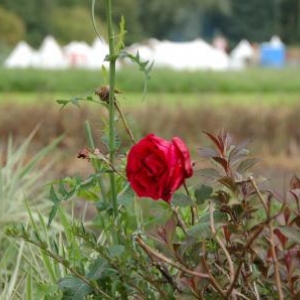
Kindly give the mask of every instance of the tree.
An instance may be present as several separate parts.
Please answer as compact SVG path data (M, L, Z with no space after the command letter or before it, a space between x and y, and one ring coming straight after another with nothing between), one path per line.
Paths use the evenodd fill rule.
M228 14L230 11L230 0L201 0L203 1L195 0L184 1L178 0L169 1L155 0L150 1L146 0L140 0L140 22L143 29L149 37L156 37L160 39L182 40L193 39L203 35L203 27L205 14L213 10L218 12L221 14Z
M280 20L280 29L283 40L288 43L300 43L300 4L299 0L281 0L278 11L280 12L280 15L278 16Z
M50 34L50 18L51 12L53 8L54 3L50 0L26 0L25 4L23 0L16 0L12 1L8 0L0 0L0 4L5 8L10 11L12 11L18 15L23 21L25 23L27 35L26 34L26 39L30 44L34 46L38 46L41 42L45 35Z
M227 29L226 32L231 38L233 40L237 42L240 40L245 38L251 41L260 42L264 41L269 40L272 35L276 34L276 27L274 5L274 0L266 0L262 1L260 0L244 1L236 0L232 0L232 16L228 20L226 25Z
M68 8L64 7L57 7L54 11L51 18L52 24L52 28L51 33L62 43L67 43L73 40L78 40L85 41L89 43L93 41L96 36L96 33L93 27L91 15L89 11L83 7L77 6ZM98 18L96 18L96 22L97 28L102 36L106 39L106 32L104 23Z
M0 6L0 43L4 43L10 45L14 45L20 40L24 38L25 34L25 28L24 23L20 17L14 13L9 11L5 9Z

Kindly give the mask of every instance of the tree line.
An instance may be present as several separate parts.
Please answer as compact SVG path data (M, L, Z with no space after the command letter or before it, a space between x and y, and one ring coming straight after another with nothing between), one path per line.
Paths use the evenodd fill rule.
M152 37L177 41L191 40L200 37L209 40L219 34L225 35L232 45L245 38L252 42L262 42L268 40L275 34L279 35L286 44L298 44L300 37L300 0L253 0L249 1L231 0L189 0L185 1L177 0L114 0L114 13L116 28L122 14L125 18L127 34L126 43L131 43ZM33 46L38 46L46 34L52 34L62 43L66 43L72 40L83 40L90 43L95 36L91 15L91 1L73 0L25 0L0 0L0 44L7 44L12 46L23 38ZM95 1L96 24L98 31L105 37L105 4L104 0Z

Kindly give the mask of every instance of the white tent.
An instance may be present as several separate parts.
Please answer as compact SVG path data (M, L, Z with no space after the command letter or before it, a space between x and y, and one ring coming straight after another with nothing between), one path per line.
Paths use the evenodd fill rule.
M65 58L69 67L82 68L86 68L88 65L88 61L92 51L91 47L86 43L84 42L80 42L74 41L66 45L63 49L65 57Z
M17 45L7 58L4 63L5 68L25 68L32 67L34 63L34 59L36 56L35 52L26 42L22 41L17 44Z
M43 41L41 46L38 52L39 62L39 63L38 67L46 69L59 69L67 67L67 62L64 56L63 51L59 45L56 41L52 36L47 36Z
M236 69L241 69L245 67L251 62L252 62L255 56L255 53L253 48L249 42L248 40L242 39L238 44L231 52L230 55L231 61L230 59L231 68Z
M138 45L129 49L130 52L135 51L139 51L140 57L144 60L154 61L154 67L167 67L179 70L226 70L229 66L229 58L226 53L213 47L201 39L198 39L190 42L179 42L163 41L161 42L153 40L147 45L141 45L139 48Z
M108 45L104 39L102 37L101 39L97 37L93 42L91 46L91 51L88 58L87 64L87 68L93 69L97 69L102 67L103 65L108 68L108 62L105 62L105 58L109 53L109 49Z

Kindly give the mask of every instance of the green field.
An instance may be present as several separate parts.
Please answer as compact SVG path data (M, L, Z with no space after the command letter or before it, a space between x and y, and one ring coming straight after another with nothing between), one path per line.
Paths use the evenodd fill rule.
M300 90L300 78L298 69L294 68L289 68L285 69L253 69L237 72L233 71L223 72L205 72L201 71L193 72L178 72L166 69L154 69L151 73L151 79L148 84L148 92L153 93L224 93L228 94L237 93L298 93ZM74 70L59 71L39 70L14 70L0 69L0 92L41 92L64 93L90 93L99 86L106 83L105 77L100 71ZM142 73L135 68L127 68L120 69L117 73L117 87L121 90L131 93L142 93L144 86L144 78Z
M175 108L179 106L189 108L197 106L212 106L210 107L235 106L279 107L281 106L285 107L300 104L300 93L285 93L281 92L267 93L258 92L254 93L203 93L199 92L195 93L152 93L148 92L144 97L142 93L125 93L118 95L118 100L124 108L136 108L146 106L159 104L171 108ZM98 98L91 92L89 93L63 93L37 92L38 93L30 92L25 93L17 92L5 92L0 94L0 105L7 103L23 105L33 104L37 105L47 103L47 104L51 103L55 105L58 99L68 100L74 97L84 98L88 96L93 96L94 100Z

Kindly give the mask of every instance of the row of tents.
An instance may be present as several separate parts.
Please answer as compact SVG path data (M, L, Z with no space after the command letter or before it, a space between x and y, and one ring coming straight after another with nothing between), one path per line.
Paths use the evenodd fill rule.
M140 58L144 60L154 61L155 67L166 67L178 70L212 70L219 71L231 69L242 69L249 65L257 62L262 58L263 52L254 47L246 40L242 40L229 54L225 51L211 45L202 39L198 39L188 42L159 41L155 39L150 39L143 43L134 44L125 49L128 52L135 56L138 51ZM46 36L39 49L35 50L24 41L20 42L5 60L4 65L7 68L30 68L53 69L79 68L94 69L98 69L106 64L105 59L109 51L108 46L104 39L96 38L91 46L84 42L73 41L62 48L52 36ZM260 49L267 48L265 52L267 56L274 55L270 49L284 50L284 46L278 37L273 37L270 42L263 44ZM129 60L125 60L118 64L119 68L122 64L130 64ZM283 55L280 60L285 60Z

